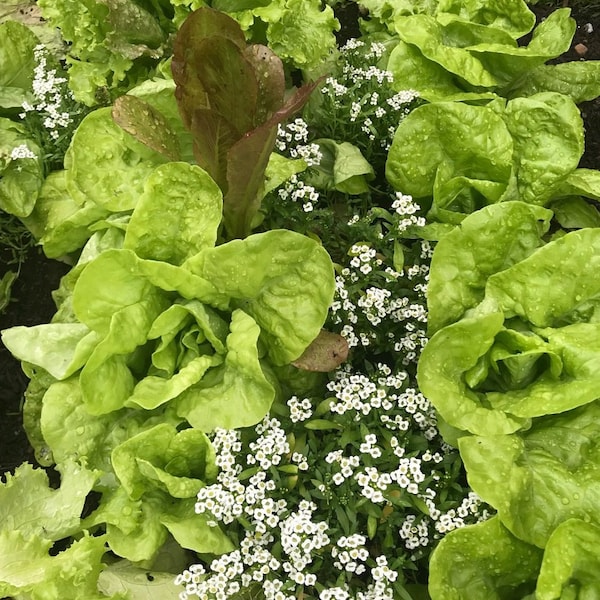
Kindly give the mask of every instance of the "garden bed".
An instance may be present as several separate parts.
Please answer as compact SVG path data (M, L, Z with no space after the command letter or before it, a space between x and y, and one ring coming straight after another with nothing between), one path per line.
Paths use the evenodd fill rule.
M391 38L386 3L368 0L360 10L356 2L336 2L319 14L318 25L342 51L327 68L314 46L290 43L288 13L258 8L259 18L204 9L196 13L154 1L144 39L133 42L110 2L99 2L123 37L112 49L97 25L98 56L76 43L77 30L53 8L54 0L39 3L74 41L72 128L41 161L38 150L53 141L29 138L9 160L39 161L36 207L24 192L14 210L44 245L23 250L8 305L0 315L6 345L0 344L0 470L7 515L16 496L32 495L25 512L41 510L2 536L38 557L43 580L25 582L0 560L0 590L28 599L47 578L81 600L127 591L131 599L211 597L218 588L230 598L396 599L554 598L579 572L599 564L600 522L581 497L594 492L583 470L596 472L594 427L600 381L589 365L598 359L595 265L600 253L600 102L592 76L543 70L542 64L600 61L600 8L582 2L538 3L530 8L547 37L514 33L529 30L524 10L499 24L489 47L483 32L490 14L448 3L439 25L399 19ZM102 54L120 78L85 71ZM419 95L396 84L401 77L416 82L422 71L428 79ZM34 2L12 16L39 27ZM0 277L16 269L13 250L5 247ZM577 24L569 47L557 52L571 29L565 6ZM367 44L353 40L362 28L373 33ZM600 585L593 576L579 582L588 592ZM4 126L17 140L24 132L4 119ZM222 78L225 64L239 70L239 77ZM267 45L247 48L246 35ZM529 48L519 55L510 36ZM154 70L173 51L173 63ZM81 566L79 580L65 564ZM225 11L232 2L209 2ZM531 511L521 500L532 494Z

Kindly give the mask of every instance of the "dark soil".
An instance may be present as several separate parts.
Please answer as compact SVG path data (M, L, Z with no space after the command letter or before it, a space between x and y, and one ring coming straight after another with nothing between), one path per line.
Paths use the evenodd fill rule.
M50 292L58 287L61 276L70 268L61 262L46 259L37 247L30 252L13 289L12 302L0 317L0 330L17 325L29 326L49 322L55 309ZM19 362L13 358L5 347L0 343L0 474L11 471L24 461L34 462L33 454L22 426L21 410L23 395L28 380L22 373ZM600 60L600 17L585 6L575 6L571 12L578 25L571 49L558 61L573 60ZM581 167L600 169L600 99L584 103L580 106L584 120L586 132L586 142L585 153L580 163ZM356 5L341 5L339 16L342 23L341 37L346 39L359 34L356 26L357 12ZM532 7L540 20L554 9L539 5ZM10 268L3 259L0 248L0 277Z
M66 264L45 258L38 247L30 249L26 260L22 265L20 274L15 283L11 295L11 301L5 312L0 315L0 330L19 325L29 326L49 322L56 309L50 293L58 287L59 279L70 269ZM0 473L11 471L24 461L34 462L33 454L22 426L21 406L24 391L28 381L21 369L19 361L13 358L4 345L0 343ZM0 277L11 268L4 262L0 262Z

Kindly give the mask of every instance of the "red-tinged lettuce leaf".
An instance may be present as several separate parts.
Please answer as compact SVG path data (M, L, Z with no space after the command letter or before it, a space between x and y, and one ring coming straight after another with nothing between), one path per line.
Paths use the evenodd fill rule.
M281 107L284 101L285 87L285 77L282 60L268 47L257 43L245 48L243 55L251 64L255 72L258 89L256 112L257 123L265 122L269 118Z
M246 42L244 34L237 22L225 14L209 8L203 8L195 11L188 16L180 28L174 42L171 67L174 80L177 85L176 94L182 118L187 127L190 127L194 109L199 106L208 107L205 87L195 71L194 57L197 53L197 48L202 41L208 38L214 39L215 37L228 39L241 49L246 48Z
M188 57L189 68L193 69L195 76L201 83L205 91L208 106L212 110L228 119L239 132L243 133L252 129L258 124L256 118L256 111L258 92L257 76L252 64L243 55L244 50L239 48L234 42L224 37L213 36L205 39L198 43L193 54Z
M190 127L194 140L194 156L199 166L208 172L222 190L227 190L227 156L230 149L240 137L240 133L235 128L226 118L207 108L198 108L193 111Z
M227 176L228 188L224 198L224 222L230 237L244 237L250 233L253 219L260 206L265 178L265 172L277 134L277 125L288 118L303 107L312 92L320 82L319 80L299 88L283 107L276 112L269 120L244 136L231 149L228 155Z
M345 338L338 334L322 329L318 336L313 340L300 357L291 363L297 368L309 371L320 372L328 372L334 370L347 359L349 348L348 344Z
M212 4L215 9L226 12L235 12L245 10L252 10L256 8L268 6L271 2L271 0L213 0Z
M166 118L157 110L145 101L135 96L129 95L124 95L116 99L112 109L112 118L116 124L139 141L151 149L161 154L171 161L177 161L180 157L179 143L176 135L171 128Z

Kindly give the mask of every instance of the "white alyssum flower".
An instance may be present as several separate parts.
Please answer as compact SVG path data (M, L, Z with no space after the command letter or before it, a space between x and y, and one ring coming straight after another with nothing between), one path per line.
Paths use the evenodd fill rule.
M21 144L13 148L12 149L10 155L10 160L31 159L38 159L37 155L31 150L27 146L26 144Z

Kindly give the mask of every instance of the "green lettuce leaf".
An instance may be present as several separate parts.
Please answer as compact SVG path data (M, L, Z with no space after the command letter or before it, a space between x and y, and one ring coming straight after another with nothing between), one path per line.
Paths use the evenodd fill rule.
M499 436L466 436L459 439L459 447L471 487L487 502L496 508L503 524L520 539L541 548L545 547L556 528L567 519L576 518L599 525L600 497L597 492L600 480L600 462L598 458L598 436L600 409L598 402L592 403L560 415L547 416L536 420L530 430L511 435Z
M174 577L173 573L147 569L134 565L128 561L122 560L103 569L99 576L98 589L107 596L118 594L123 595L131 600L153 600L157 598L164 600L179 600L180 589L174 585ZM182 570L186 565L176 568Z
M426 14L399 15L394 20L394 26L402 41L418 47L424 57L439 64L447 71L454 74L466 83L464 91L473 91L477 88L502 89L521 77L526 73L568 50L576 27L575 21L569 17L570 9L557 9L535 28L529 46L518 46L514 38L531 24L531 17L522 3L495 3L498 9L491 14L487 3L482 11L481 3L471 3L462 9L458 4L446 3L451 12L440 12L436 15ZM516 16L517 11L520 16L512 23L506 19L507 13ZM483 23L473 22L471 18L480 18Z
M348 142L338 143L331 139L320 139L313 141L319 146L322 156L319 165L315 167L316 174L308 180L320 189L333 189L350 194L360 194L368 191L368 181L372 180L375 176L373 168L361 153L360 149Z
M546 545L544 556L536 588L536 599L543 600L559 600L565 598L592 598L600 593L600 560L597 550L600 539L600 526L578 519L569 519L558 525L551 535Z
M593 227L600 227L600 212L597 208L580 197L574 196L568 197L552 201L549 207L554 213L554 217L563 229L575 229Z
M508 269L491 276L488 281L486 289L486 296L492 297L507 317L517 316L537 327L557 327L575 322L596 320L594 316L600 299L600 281L594 276L600 266L600 229L584 229L579 231L574 231L542 247L525 259Z
M87 200L81 205L74 201L67 190L66 171L54 171L47 176L43 183L33 211L24 221L43 247L44 254L49 258L58 258L70 253L74 252L82 247L92 234L90 227L95 223L108 216L110 211Z
M0 74L0 88L13 88L21 92L23 102L27 97L25 92L30 92L36 63L34 56L34 48L40 43L37 37L28 27L14 20L0 23L0 63L2 67Z
M584 150L583 122L578 109L574 102L566 96L548 91L525 98L518 98L508 102L503 117L513 139L514 153L514 172L516 179L517 199L536 204L545 205L562 183L577 167Z
M87 496L96 481L97 474L71 461L60 464L61 486L56 490L49 487L48 477L45 471L33 468L29 463L24 463L12 474L7 474L5 483L0 484L0 513L1 531L6 532L18 532L25 537L38 536L45 540L54 541L67 537L80 531L80 516Z
M166 162L164 156L147 147L114 123L111 114L112 108L106 107L93 111L84 118L75 132L65 158L67 189L77 203L82 204L87 200L111 211L124 211L134 208L138 199L143 193L145 180L157 165Z
M13 531L1 530L0 535L0 594L16 598L25 598L51 600L106 600L106 596L98 592L97 582L102 566L101 560L106 551L105 544L106 536L93 537L86 535L75 541L65 550L53 556L49 552L52 542L41 536L25 537L21 531Z
M235 240L201 252L183 265L194 274L211 282L221 293L231 298L233 306L241 308L257 322L261 330L261 338L266 344L268 355L275 365L286 364L299 357L307 346L317 337L324 322L333 297L334 283L331 261L325 250L313 240L291 231L283 230L273 230L265 233L253 235L243 240Z
M289 62L297 68L310 70L315 68L333 52L336 47L336 39L333 32L339 31L340 26L331 7L316 0L284 0L280 2L272 2L270 7L262 11L256 11L268 24L266 33L269 47L280 57L285 61Z
M418 365L418 379L422 392L432 401L445 421L454 427L482 435L507 434L528 426L531 418L566 411L589 402L600 396L600 380L596 376L599 357L597 314L600 293L594 275L600 255L598 245L600 238L598 229L582 229L568 234L543 246L513 266L491 275L487 280L484 300L460 320L437 331L424 349Z
M97 335L85 325L80 323L49 323L30 327L18 326L2 331L2 341L15 357L42 367L55 378L59 380L65 379L81 368L88 359L99 340Z
M163 56L169 31L173 26L150 9L147 5L143 7L132 0L42 0L38 3L44 17L55 27L59 27L63 37L71 45L68 58L70 86L77 100L91 106L98 103L99 95L119 95L123 87L133 87L131 81L141 76L146 78L149 71L148 66Z
M510 600L523 599L534 590L536 577L542 560L542 551L520 540L508 531L496 516L486 521L454 530L444 537L432 554L430 564L429 592L432 600Z
M123 247L132 249L142 258L163 261L178 265L205 248L211 248L215 245L222 214L222 195L219 188L206 172L196 166L181 162L170 162L155 169L146 180L143 194L139 199L129 222Z
M174 401L177 413L186 419L194 427L207 432L217 427L234 428L253 425L260 421L268 412L275 397L275 389L266 376L261 365L257 344L259 335L261 330L253 318L238 308L233 312L230 327L231 332L227 338L227 354L223 365L209 371L199 383L187 389Z
M552 213L545 209L518 202L505 202L484 208L466 217L461 224L439 241L432 257L428 290L428 331L433 334L442 327L458 320L469 308L473 308L483 299L488 278L495 273L510 267L528 256L543 243L541 237L549 229Z
M497 200L508 184L512 165L513 143L509 131L500 117L490 108L450 102L439 102L418 107L401 122L396 131L388 156L386 167L386 177L395 189L417 198L433 196L435 187L444 192L434 200L446 210L452 209L452 203L460 194L461 190L472 186L467 181L473 181L477 192L471 202L478 204L465 211L459 204L457 212L472 212L481 206ZM460 181L458 190L442 190L443 185L460 176L468 179ZM490 183L490 199L485 198ZM423 145L424 137L429 141ZM482 184L477 191L477 183Z
M124 489L132 500L140 500L149 489L157 488L176 498L194 498L206 481L213 479L216 474L216 469L214 451L206 435L197 429L186 429L178 432L176 428L166 423L162 423L139 433L119 445L112 451L111 458L115 472Z
M491 3L487 0L440 0L436 16L439 21L445 24L455 20L477 23L507 32L516 40L530 32L536 24L535 15L523 0L499 0Z
M531 71L513 87L508 91L508 97L529 96L542 92L556 92L568 96L577 104L595 99L600 93L600 61L572 61L559 64L542 65Z

